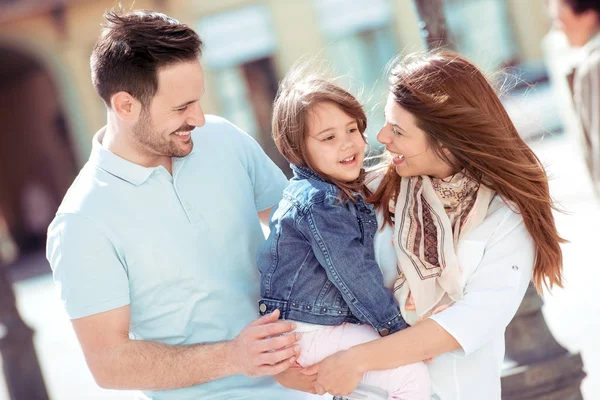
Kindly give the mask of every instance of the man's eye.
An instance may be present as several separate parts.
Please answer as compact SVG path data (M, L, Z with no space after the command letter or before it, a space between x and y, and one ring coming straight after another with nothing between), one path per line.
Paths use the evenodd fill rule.
M176 112L181 112L185 111L188 107L189 106L186 106L178 109L176 109Z

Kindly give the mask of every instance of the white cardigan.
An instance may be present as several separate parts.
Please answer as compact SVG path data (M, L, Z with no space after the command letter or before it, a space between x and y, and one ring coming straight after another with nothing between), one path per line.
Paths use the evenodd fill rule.
M484 222L459 243L457 253L465 281L464 298L445 310L430 317L438 323L460 343L462 349L438 356L428 364L434 394L432 400L501 400L500 380L504 354L504 331L520 305L532 276L535 254L534 242L525 227L521 216L513 211L501 200L500 196L495 196ZM376 258L382 270L386 286L392 288L397 276L395 252L391 244L392 229L388 224L383 231L379 230L375 238L375 248ZM381 226L382 216L377 215Z

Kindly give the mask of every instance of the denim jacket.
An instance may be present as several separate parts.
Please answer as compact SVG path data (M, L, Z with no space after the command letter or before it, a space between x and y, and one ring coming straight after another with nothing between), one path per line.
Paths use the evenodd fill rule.
M271 215L269 237L259 250L257 262L261 277L261 298L259 302L259 310L262 315L280 309L281 318L321 325L338 325L345 322L370 324L383 336L407 327L391 291L384 286L382 273L375 260L373 240L377 227L377 223L374 209L359 194L356 202L340 200L340 191L336 186L325 181L308 169L292 165L294 176L283 194L283 198Z

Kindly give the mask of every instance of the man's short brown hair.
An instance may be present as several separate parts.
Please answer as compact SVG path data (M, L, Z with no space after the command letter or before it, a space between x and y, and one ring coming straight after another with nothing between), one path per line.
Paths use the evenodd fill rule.
M114 9L107 12L104 16L106 23L91 55L92 82L99 95L110 109L111 96L121 91L127 92L140 101L144 107L148 106L158 89L158 81L157 72L162 68L180 62L192 61L200 58L203 43L198 36L191 28L164 14L146 10L139 10L123 13Z

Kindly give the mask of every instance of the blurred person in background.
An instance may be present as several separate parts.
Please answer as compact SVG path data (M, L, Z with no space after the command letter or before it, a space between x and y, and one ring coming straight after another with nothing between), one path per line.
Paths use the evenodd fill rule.
M140 10L127 13L112 11L105 14L106 23L91 55L92 82L107 108L107 124L94 135L91 155L65 197L48 231L47 255L60 294L94 378L104 388L142 390L146 398L175 399L297 399L309 396L280 387L270 376L283 371L295 362L299 350L296 333L283 335L296 327L289 321L278 321L278 311L255 320L260 285L254 256L265 238L259 221L267 222L272 207L279 201L288 181L252 138L222 118L204 115L200 102L205 87L200 57L203 43L192 29L163 14Z
M581 48L580 58L567 78L573 97L575 111L580 124L585 157L590 173L596 194L600 196L600 0L549 0L550 13L556 28L563 31L570 45L577 48Z

